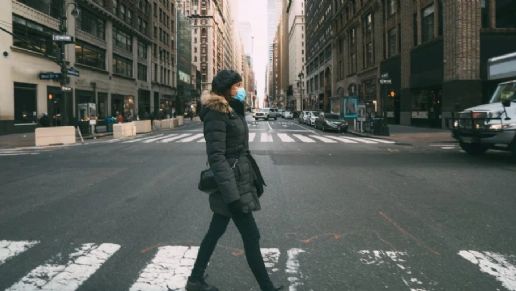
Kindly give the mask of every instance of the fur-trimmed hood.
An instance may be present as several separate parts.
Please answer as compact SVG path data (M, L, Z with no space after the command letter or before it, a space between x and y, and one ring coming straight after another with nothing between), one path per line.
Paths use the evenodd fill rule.
M218 111L225 114L229 113L233 110L232 109L228 102L224 97L208 91L204 91L202 95L201 96L201 102L202 106L207 108L208 109Z

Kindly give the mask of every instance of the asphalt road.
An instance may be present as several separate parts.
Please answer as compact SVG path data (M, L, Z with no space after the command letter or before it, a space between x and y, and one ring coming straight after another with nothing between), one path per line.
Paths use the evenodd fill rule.
M516 201L513 183L516 173L516 165L510 162L506 153L494 152L482 157L471 157L448 145L386 143L344 134L322 132L291 120L263 121L254 122L249 119L251 134L251 151L260 165L268 186L262 200L262 210L254 214L261 232L263 253L274 282L292 291L375 290L516 290ZM181 290L211 216L206 195L197 191L196 184L206 160L201 123L179 129L119 140L101 139L67 147L0 151L0 290ZM259 290L246 264L242 242L232 223L216 250L208 269L208 281L225 291Z

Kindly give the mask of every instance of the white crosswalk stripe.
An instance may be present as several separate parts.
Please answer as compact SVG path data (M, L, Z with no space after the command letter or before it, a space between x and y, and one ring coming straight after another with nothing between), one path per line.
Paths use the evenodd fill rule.
M111 243L85 243L74 249L51 254L39 265L25 275L21 274L13 279L13 283L6 291L30 291L34 290L61 291L74 291L80 288L83 283L97 273L100 278L107 278L114 274L105 274L106 270L117 270L111 267L104 270L100 269L122 246ZM409 291L425 291L436 290L435 286L440 286L439 290L448 290L443 282L439 282L440 272L430 273L422 270L420 253L387 250L360 250L342 254L347 262L351 259L357 260L353 264L360 264L368 269L371 274L379 274L383 272L394 279L380 282L387 289ZM163 245L157 248L154 255L131 279L129 291L166 290L183 291L198 254L199 246ZM295 248L261 248L261 252L268 273L275 276L286 276L288 283L287 290L305 290L322 291L322 289L311 289L318 284L307 279L311 277L307 270L319 270L324 273L324 265L313 269L310 250ZM492 276L492 281L500 285L496 290L516 291L516 256L486 251L461 250L453 254L446 255L448 260L457 260L464 264L472 264L476 268L461 268L461 272L468 270ZM16 241L0 240L0 265L8 261L15 264L19 255L38 245L40 241ZM406 287L386 286L395 282ZM219 256L236 256L233 251L232 255L218 253ZM231 267L233 260L226 263ZM345 274L352 276L352 272ZM442 263L438 261L440 268Z
M360 137L338 136L328 135L308 134L302 131L294 130L284 130L286 131L274 132L249 132L249 143L272 143L276 142L285 143L314 143L337 144L341 143L350 144L356 144L360 143L371 144L394 144L394 141L379 139ZM198 143L205 143L204 134L202 133L194 133L190 132L181 134L175 133L166 135L162 134L132 139L119 139L105 142L136 143L142 143L146 144L155 143L168 143L172 142L183 143L189 143L193 142Z
M38 155L42 153L51 151L56 149L37 148L34 148L30 149L6 149L0 150L0 157L3 156L13 156L32 155Z

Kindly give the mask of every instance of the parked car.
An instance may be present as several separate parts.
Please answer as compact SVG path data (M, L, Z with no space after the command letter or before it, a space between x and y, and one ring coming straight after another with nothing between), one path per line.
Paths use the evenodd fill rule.
M294 117L293 113L290 111L285 111L284 114L284 118L287 119L293 119Z
M300 112L300 113L298 117L298 122L300 123L304 123L304 117L307 113L307 111L304 111Z
M317 111L309 111L308 115L306 119L308 125L315 126L315 121L317 117L321 112Z
M262 119L268 120L271 118L273 118L275 120L277 120L278 114L277 109L265 108L260 108L262 109L257 109L253 116L255 120Z
M348 125L347 121L343 119L340 115L333 113L325 113L321 112L317 117L315 121L315 125L314 125L316 129L320 128L324 131L331 130L342 132L347 132L348 130Z

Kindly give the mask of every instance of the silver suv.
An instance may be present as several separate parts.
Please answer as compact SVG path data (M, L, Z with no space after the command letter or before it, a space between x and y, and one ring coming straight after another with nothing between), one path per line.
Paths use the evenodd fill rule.
M275 119L276 121L279 115L279 114L277 109L269 108L260 108L262 109L258 109L254 114L254 118L255 120L262 119L268 120L271 118Z

